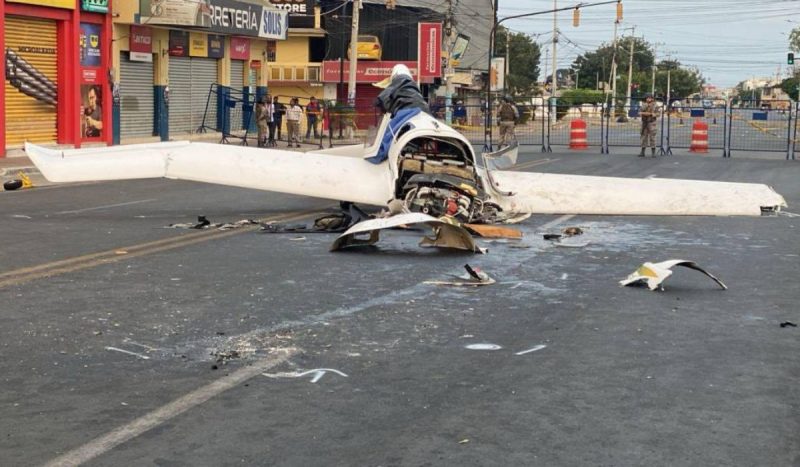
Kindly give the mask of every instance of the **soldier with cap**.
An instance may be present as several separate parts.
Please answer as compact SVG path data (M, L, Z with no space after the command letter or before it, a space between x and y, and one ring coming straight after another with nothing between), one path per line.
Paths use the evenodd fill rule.
M519 116L518 111L514 105L512 99L508 96L506 96L503 103L499 107L497 113L497 117L499 121L500 133L500 142L498 147L507 146L516 139L514 132L515 123Z
M658 116L658 109L657 109L652 95L647 93L644 105L643 103L640 110L641 124L641 151L638 157L645 157L645 150L648 145L651 149L651 155L655 158L655 145L656 123Z

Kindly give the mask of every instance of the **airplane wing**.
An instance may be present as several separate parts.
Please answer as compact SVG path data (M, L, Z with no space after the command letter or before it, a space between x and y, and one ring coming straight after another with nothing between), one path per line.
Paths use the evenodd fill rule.
M26 142L25 151L47 180L55 182L69 182L155 178L166 178L204 182L336 200L343 200L372 205L385 205L393 196L393 177L385 164L379 165L368 163L357 157L319 153L305 153L279 150L182 141L167 143L155 143L73 150L52 150Z
M501 171L491 171L491 178L495 189L510 193L505 199L504 208L513 212L526 212L550 214L627 215L691 215L730 216L735 215L758 216L764 211L776 211L787 205L785 199L770 187L763 184L702 181L675 179L640 179Z

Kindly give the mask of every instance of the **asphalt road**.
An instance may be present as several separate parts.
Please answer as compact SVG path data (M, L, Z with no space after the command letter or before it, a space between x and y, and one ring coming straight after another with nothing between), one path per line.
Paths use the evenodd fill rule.
M525 235L521 242L484 242L488 255L446 253L418 248L416 235L390 231L374 249L328 253L333 234L261 234L248 227L226 232L163 228L204 215L214 223L244 219L310 219L333 202L185 182L155 180L51 186L0 194L0 389L0 465L40 465L52 461L93 465L471 466L800 465L800 352L800 328L778 326L786 320L800 324L796 280L800 258L800 185L800 166L797 162L687 157L644 159L616 155L541 153L535 147L519 160L526 170L614 176L706 179L768 183L787 198L790 213L762 218L534 217L519 225ZM643 262L672 258L694 260L727 283L727 292L696 271L677 270L662 293L617 284ZM461 289L424 284L462 273L465 263L481 267L498 281L493 286ZM540 234L569 226L583 227L582 248L562 248L543 240ZM495 344L498 350L470 350L470 344Z

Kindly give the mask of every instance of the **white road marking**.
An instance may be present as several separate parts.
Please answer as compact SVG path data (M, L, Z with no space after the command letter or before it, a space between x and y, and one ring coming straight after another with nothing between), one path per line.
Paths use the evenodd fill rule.
M312 374L313 376L310 382L315 383L321 379L327 372L332 372L344 377L348 377L348 375L338 370L326 368L315 369L297 372L286 372L270 374L266 373L262 373L263 376L271 378L297 378Z
M108 205L97 206L93 207L76 210L56 212L55 214L60 214L58 215L67 214L73 214L91 211L132 205L139 204L156 201L156 199L146 199L144 200L140 200Z
M282 363L296 353L296 349L291 348L279 350L280 354L256 362L208 384L177 399L104 435L97 438L92 441L48 462L44 467L54 467L77 466L105 453L126 442L154 428L228 390Z
M563 280L569 279L568 278L569 275L567 273L563 273L561 277L562 281Z
M538 345L534 347L527 350L521 351L514 354L516 355L523 355L529 353L530 353L546 348L546 345Z
M500 345L488 343L480 343L467 345L466 344L465 348L471 350L490 350L490 351L503 349Z
M134 352L122 349L115 347L108 346L104 348L107 350L115 351L123 353L130 355L135 356L141 359L147 360L151 359L148 356Z
M643 178L647 179L651 179L650 180L657 178L657 174L650 174Z

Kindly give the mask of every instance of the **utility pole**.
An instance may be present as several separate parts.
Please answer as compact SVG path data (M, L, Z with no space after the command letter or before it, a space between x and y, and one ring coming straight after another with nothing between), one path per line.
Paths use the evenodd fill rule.
M628 77L626 97L626 108L630 109L631 103L631 88L633 59L634 49L634 42L635 28L634 26L632 34L630 37L631 44L630 45L630 53L629 62Z
M552 48L553 52L552 63L552 73L551 96L556 98L557 84L557 46L558 40L557 17L557 11L553 11L553 33ZM557 0L553 0L553 9L556 10L558 9L557 4Z
M655 97L655 93L656 73L656 67L657 59L656 61L657 53L657 48L658 44L654 44L654 60L652 68L651 89L651 95Z
M445 120L448 125L452 123L452 97L454 93L453 74L453 68L450 55L453 45L454 28L453 13L453 0L447 0L448 7L444 30L445 49L448 53L448 60L446 69L444 70L445 76Z
M611 71L610 76L611 74L611 84L612 103L611 101L612 108L616 108L616 102L617 78L616 80L617 68L616 54L617 48L617 35L619 20L615 20L614 25L614 32L612 45L613 49L612 58Z
M359 24L359 16L361 5L361 0L353 0L352 5L352 12L351 41L350 46L349 69L348 92L348 104L352 106L355 105L356 89L357 51Z

